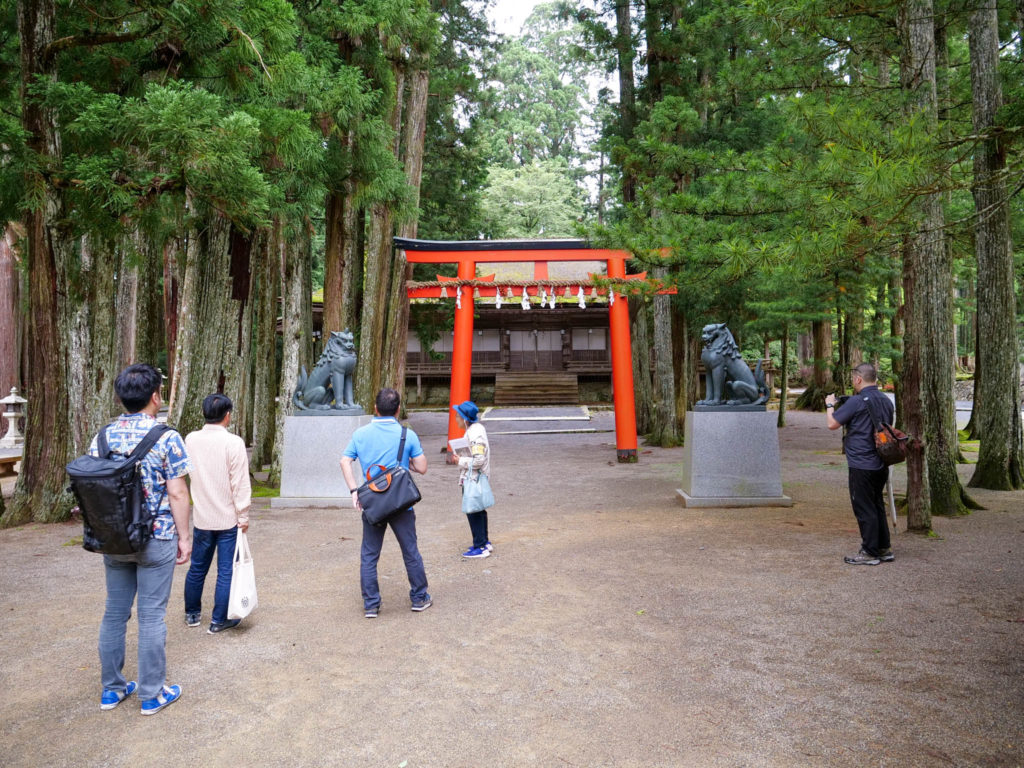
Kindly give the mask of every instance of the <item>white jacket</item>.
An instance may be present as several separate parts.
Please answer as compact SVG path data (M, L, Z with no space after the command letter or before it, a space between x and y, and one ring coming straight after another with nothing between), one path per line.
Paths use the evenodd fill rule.
M490 459L489 442L485 428L477 422L468 426L464 437L469 441L470 456L459 457L460 475L460 484L469 471L480 471L489 476L490 472Z

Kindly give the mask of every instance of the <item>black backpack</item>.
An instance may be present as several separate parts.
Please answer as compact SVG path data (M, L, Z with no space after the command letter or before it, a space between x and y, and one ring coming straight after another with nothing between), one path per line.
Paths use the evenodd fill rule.
M101 429L97 436L98 457L87 454L76 458L65 467L71 482L69 489L77 500L84 523L83 546L85 550L106 554L131 554L141 551L151 537L155 515L149 512L145 504L141 462L169 427L163 424L156 424L127 457L110 452L106 437L107 426Z
M905 461L907 453L907 445L910 439L905 433L877 417L875 411L872 407L872 399L866 395L862 397L866 404L866 408L873 425L873 435L876 451L883 463L888 466Z

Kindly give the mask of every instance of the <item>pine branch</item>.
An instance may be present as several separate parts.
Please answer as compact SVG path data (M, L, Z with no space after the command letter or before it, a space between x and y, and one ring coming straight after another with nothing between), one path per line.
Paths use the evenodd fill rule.
M234 26L235 30L247 40L257 57L262 68L269 80L273 79L270 72L266 66L262 57L255 43L250 36L243 31L239 26Z
M147 29L126 33L119 33L89 34L68 36L54 41L47 46L43 54L43 61L48 64L52 62L53 58L62 51L77 47L85 47L116 43L132 42L147 37L160 28L162 22L156 22Z

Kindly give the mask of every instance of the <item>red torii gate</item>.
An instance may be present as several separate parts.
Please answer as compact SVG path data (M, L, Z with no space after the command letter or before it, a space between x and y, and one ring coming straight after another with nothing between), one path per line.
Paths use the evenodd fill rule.
M617 455L619 462L628 463L637 461L637 442L628 303L625 296L616 292L614 284L628 280L643 279L647 274L626 275L626 261L631 255L623 250L592 248L583 240L447 241L429 241L395 237L395 246L404 252L408 263L457 263L458 271L456 279L438 276L438 280L452 283L452 289L458 291L458 302L455 314L450 399L451 406L469 399L471 386L474 298L474 287L483 296L493 296L502 285L480 285L494 279L476 277L476 266L481 263L533 262L536 285L523 286L523 290L536 296L542 283L548 281L548 262L607 261L607 280L612 284L613 295L609 301L609 322ZM406 290L409 298L442 298L443 286L421 287L412 285ZM461 436L453 411L449 409L448 439ZM572 283L581 286L590 284L589 279Z

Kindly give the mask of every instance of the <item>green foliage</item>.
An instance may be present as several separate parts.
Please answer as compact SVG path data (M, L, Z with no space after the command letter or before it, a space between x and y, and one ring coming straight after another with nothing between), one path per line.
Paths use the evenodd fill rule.
M500 47L490 76L490 94L481 118L484 133L487 137L486 152L490 161L508 167L528 165L536 161L563 158L570 164L578 164L583 151L581 130L591 106L586 81L593 69L585 57L570 55L581 50L581 32L577 25L559 17L555 3L539 4L527 20L521 37L506 40Z
M579 189L571 180L566 162L562 159L551 161L539 161L517 168L491 167L488 174L488 183L482 197L483 232L490 238L497 239L542 237L551 238L572 236L583 213L583 201Z
M486 20L464 2L438 2L434 3L440 18L440 41L431 62L430 79L431 93L437 95L428 102L423 174L420 191L420 213L418 235L425 239L476 239L484 228L480 216L481 192L486 182L486 159L483 147L486 131L479 116L485 85L495 53L495 42L488 30Z

